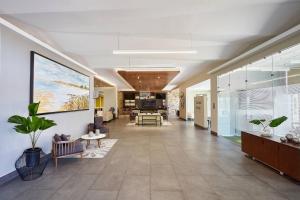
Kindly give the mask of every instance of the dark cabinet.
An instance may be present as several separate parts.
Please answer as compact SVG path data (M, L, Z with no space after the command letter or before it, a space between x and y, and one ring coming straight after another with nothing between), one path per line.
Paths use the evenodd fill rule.
M262 148L263 154L261 158L266 164L273 167L274 168L278 169L278 148L279 146L277 142L274 142L270 140L266 139L261 139L263 140L263 144Z
M257 160L262 162L283 173L295 179L296 180L300 181L300 147L291 144L285 143L281 143L279 137L265 138L253 133L242 132L241 138L242 140L242 151L253 157Z
M278 161L279 159L278 165L278 169L283 172L292 177L298 180L300 180L300 149L296 149L290 146L284 145L280 145L279 148Z

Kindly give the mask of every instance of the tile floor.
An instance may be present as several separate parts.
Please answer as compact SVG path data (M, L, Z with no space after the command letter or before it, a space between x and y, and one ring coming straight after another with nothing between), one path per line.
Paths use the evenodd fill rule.
M0 187L0 200L12 199L17 200L151 200L262 200L282 200L287 199L300 200L300 185L282 176L265 166L247 158L241 152L239 146L221 137L211 136L208 132L194 127L192 123L174 120L172 126L158 127L131 127L126 126L127 120L121 119L109 123L111 136L120 140L104 159L85 159L81 161L76 159L68 159L60 160L58 169L54 168L51 162L42 177L34 181L24 182L17 179Z

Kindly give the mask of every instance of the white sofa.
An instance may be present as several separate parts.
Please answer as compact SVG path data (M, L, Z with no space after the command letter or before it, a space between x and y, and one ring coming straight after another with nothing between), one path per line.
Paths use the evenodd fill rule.
M163 117L158 113L139 113L137 117L136 115L135 121L137 125L162 125L163 121Z
M97 114L97 116L102 116L103 117L103 121L106 122L111 121L113 118L113 113L110 111L98 111Z

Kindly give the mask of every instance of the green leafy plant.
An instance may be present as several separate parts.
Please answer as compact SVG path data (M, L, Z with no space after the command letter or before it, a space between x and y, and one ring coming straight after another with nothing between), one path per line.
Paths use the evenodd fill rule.
M263 131L265 131L267 127L269 127L274 128L278 126L288 119L286 116L281 116L283 117L276 118L270 121L268 121L264 119L255 119L248 122L256 125L262 125L263 127Z
M52 127L56 125L56 123L52 120L47 119L43 117L38 117L37 114L39 106L40 103L30 103L28 107L29 116L25 117L17 115L14 115L9 118L8 121L10 123L16 124L14 128L14 130L18 133L24 134L28 134L30 138L32 147L32 149L35 149L36 145L37 142L40 136L43 131Z

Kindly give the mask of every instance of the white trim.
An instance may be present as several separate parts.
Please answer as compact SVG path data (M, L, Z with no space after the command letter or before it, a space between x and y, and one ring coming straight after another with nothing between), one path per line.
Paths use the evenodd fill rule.
M101 77L97 74L93 76L98 79L111 85L114 87L116 87L116 85L108 81L102 77Z
M279 42L284 39L300 31L300 23L292 28L276 36L265 42L246 52L230 60L215 68L208 72L208 74L211 74L220 70L247 57L252 55L261 50L275 44L275 43Z

